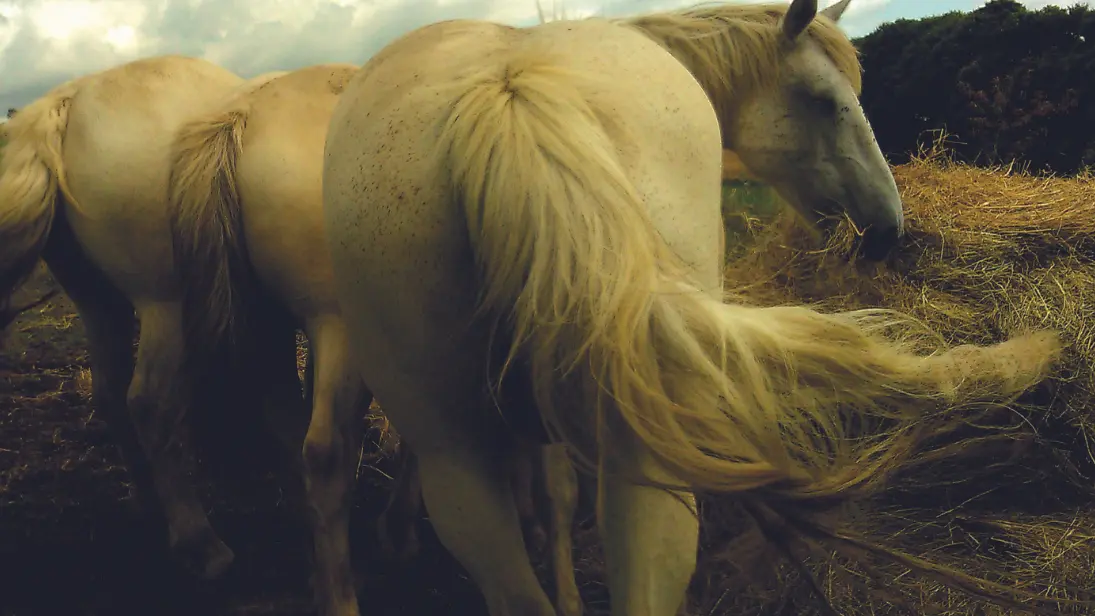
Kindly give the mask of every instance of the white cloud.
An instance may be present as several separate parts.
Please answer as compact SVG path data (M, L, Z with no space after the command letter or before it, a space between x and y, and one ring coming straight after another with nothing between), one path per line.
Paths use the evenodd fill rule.
M1078 4L1095 7L1095 0L1074 0L1070 1L1064 0L1019 0L1020 3L1031 9L1038 9L1053 5L1062 7L1066 7Z
M844 17L850 17L875 11L879 8L889 4L894 0L853 0L844 13ZM827 2L820 3L826 6L834 4L839 0L830 0Z
M149 55L172 53L201 56L248 76L271 70L284 70L324 62L364 62L372 53L406 31L443 19L479 18L517 25L531 25L538 22L536 0L0 0L0 108L23 105L62 80ZM594 15L619 16L688 6L701 0L540 0L548 17L555 11L574 18ZM914 8L920 0L853 0L845 16L848 33L861 34L875 27L883 15L892 16L898 6ZM1075 0L1024 0L1033 9L1050 4L1071 5ZM950 0L956 8L970 9L981 1ZM824 7L837 0L820 0Z

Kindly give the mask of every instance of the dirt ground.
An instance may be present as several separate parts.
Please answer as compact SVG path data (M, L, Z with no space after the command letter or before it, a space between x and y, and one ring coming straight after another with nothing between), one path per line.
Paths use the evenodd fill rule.
M19 317L0 344L0 616L303 616L311 613L308 564L302 544L307 528L294 522L280 479L261 465L224 476L216 464L203 464L196 482L214 527L237 556L226 578L210 584L191 580L166 559L166 532L138 510L130 492L129 477L103 420L91 409L88 361L83 328L71 302L63 294ZM375 442L366 452L375 458L360 465L350 537L363 614L371 616L486 615L483 600L463 569L440 546L427 520L419 520L420 553L416 559L399 567L381 557L375 536L376 518L386 503L394 461L376 456ZM690 593L694 602L689 613L709 615L804 616L821 613L815 597L799 580L782 601L764 606L747 596L726 595L727 572L716 559L736 533L734 522L706 526L701 538L699 569ZM577 578L589 616L605 613L607 602L592 522L587 514L575 532ZM16 303L40 296L55 286L44 270L21 291ZM964 605L948 614L999 614ZM854 613L907 614L916 612L871 609ZM246 455L261 459L267 454L245 447ZM716 502L712 517L722 516Z
M63 615L260 615L295 616L310 613L308 567L279 484L273 473L221 486L204 475L197 480L213 524L237 555L228 577L210 585L189 581L165 559L166 536L138 511L129 493L128 476L105 425L89 406L90 377L83 329L70 301L62 295L45 305L23 314L12 326L0 353L0 571L0 616ZM379 558L374 539L375 518L386 501L392 468L380 464L360 468L352 526L355 566L359 573L359 596L365 612L374 616L485 613L482 598L460 567L441 549L427 522L419 524L422 549L418 559L401 568ZM22 293L35 296L53 285L47 274L36 278Z

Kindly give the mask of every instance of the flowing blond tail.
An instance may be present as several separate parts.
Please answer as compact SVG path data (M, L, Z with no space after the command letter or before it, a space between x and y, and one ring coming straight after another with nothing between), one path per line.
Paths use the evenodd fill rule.
M439 139L464 205L475 256L484 274L483 309L498 315L511 314L513 339L509 360L523 353L531 362L534 384L547 427L577 445L566 433L587 420L573 415L572 406L553 404L551 388L556 374L582 364L591 368L599 418L611 408L680 482L673 487L747 494L777 510L796 500L848 496L850 488L871 486L905 459L924 433L938 434L938 408L947 404L1010 400L1045 377L1061 348L1055 333L1040 332L991 347L963 346L941 353L933 337L891 313L876 311L825 314L803 307L757 308L726 304L694 288L647 216L645 206L623 170L599 113L577 86L580 76L555 66L543 56L525 52L467 79ZM885 435L874 439L847 439L851 431L868 433L887 421ZM932 355L917 355L915 344L936 346Z
M70 103L78 88L78 82L74 80L57 87L21 110L5 125L6 145L0 153L0 298L4 301L23 283L33 270L45 247L55 218L57 197L59 190L72 205L78 206L68 187L62 155Z
M244 133L250 111L247 95L285 72L275 72L249 80L235 92L217 112L188 122L178 132L173 140L169 185L168 219L171 232L174 263L183 286L183 324L187 334L188 354L197 365L220 352L233 349L241 340L246 326L247 304L253 290L253 274L244 238L242 215L236 178L238 161L242 153Z
M1060 347L1056 336L1045 332L991 347L965 347L924 357L911 352L910 327L881 310L826 315L804 307L754 308L725 304L687 284L680 266L647 217L643 203L624 172L597 113L576 86L576 77L536 55L511 57L507 65L475 76L456 104L441 137L456 185L462 190L471 239L485 276L484 308L501 315L513 309L511 357L528 352L545 422L558 435L581 423L561 417L551 400L552 373L586 363L618 414L681 483L675 487L734 492L778 487L779 499L831 497L851 487L868 484L908 455L928 405L1012 398L1044 378ZM884 443L846 439L849 422L861 426L898 419Z

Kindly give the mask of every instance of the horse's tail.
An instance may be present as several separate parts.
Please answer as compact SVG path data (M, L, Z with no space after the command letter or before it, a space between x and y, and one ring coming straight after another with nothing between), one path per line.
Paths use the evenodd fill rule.
M575 75L529 52L470 77L455 100L438 142L465 210L474 255L483 274L483 310L510 317L513 337L509 361L520 355L530 362L533 385L546 427L575 447L588 464L593 452L582 450L576 429L595 427L574 405L554 404L552 389L560 373L578 367L592 372L586 391L596 398L597 443L608 418L622 421L679 482L668 487L737 493L761 509L797 519L818 507L803 507L802 501L832 504L873 486L906 459L938 413L924 412L940 403L1010 399L1042 380L1060 351L1060 340L1049 331L1022 337L991 347L964 346L931 355L917 354L907 322L881 310L825 314L803 307L754 308L727 304L689 284L682 267L647 216L647 208L623 168L599 113L579 89ZM887 420L887 436L855 440L847 433ZM883 334L905 331L900 341ZM595 455L612 455L602 445Z
M197 365L225 351L230 355L243 334L248 310L246 306L254 280L245 242L237 179L237 165L243 149L243 138L251 108L247 95L262 85L285 73L278 71L250 80L237 89L217 111L189 121L180 128L173 141L169 183L168 218L171 233L174 265L182 283L183 323L188 345L188 355Z
M10 296L31 274L47 243L55 218L58 191L72 204L78 206L68 187L63 158L63 144L68 122L70 104L79 84L74 80L57 87L19 111L5 125L6 144L0 154L0 305L6 305Z

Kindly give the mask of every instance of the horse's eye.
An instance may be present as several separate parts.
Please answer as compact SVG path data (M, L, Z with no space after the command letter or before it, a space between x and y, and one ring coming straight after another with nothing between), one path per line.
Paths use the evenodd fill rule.
M806 93L804 97L807 105L823 115L836 115L838 110L838 103L831 97L815 93Z

